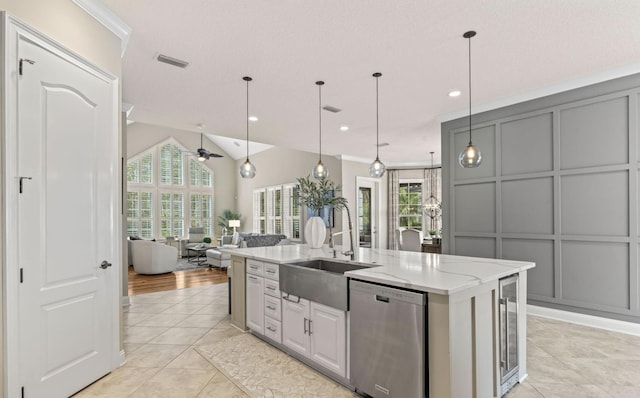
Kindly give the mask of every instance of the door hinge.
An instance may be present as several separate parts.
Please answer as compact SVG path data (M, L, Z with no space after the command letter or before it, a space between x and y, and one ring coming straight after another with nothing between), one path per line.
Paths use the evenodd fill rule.
M23 58L22 57L19 61L19 75L22 76L23 74L23 63L26 62L31 65L35 64L35 61L29 59Z
M20 283L23 283L23 268L20 268Z
M22 194L23 192L23 180L27 179L28 180L32 180L32 177L19 177L19 193Z

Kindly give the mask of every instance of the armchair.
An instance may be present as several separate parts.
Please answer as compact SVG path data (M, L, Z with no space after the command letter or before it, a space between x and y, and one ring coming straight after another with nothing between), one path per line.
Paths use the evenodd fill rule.
M156 274L167 273L175 271L177 263L177 248L156 242L144 240L134 240L130 242L131 256L135 273L144 274Z
M188 231L188 235L187 239L181 240L181 254L183 258L188 254L186 249L188 244L197 243L202 243L205 236L203 227L190 227Z

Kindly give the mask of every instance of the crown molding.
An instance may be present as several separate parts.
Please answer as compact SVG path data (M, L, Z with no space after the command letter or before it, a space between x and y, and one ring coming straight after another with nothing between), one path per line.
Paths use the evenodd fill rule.
M121 41L121 56L123 58L133 29L125 23L102 2L99 0L71 0L77 5L118 37Z

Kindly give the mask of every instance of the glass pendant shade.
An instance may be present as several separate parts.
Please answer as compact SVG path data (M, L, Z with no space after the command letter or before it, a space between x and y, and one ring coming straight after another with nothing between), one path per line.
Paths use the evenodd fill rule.
M240 174L242 178L252 178L254 177L256 173L256 168L250 161L248 157L245 162L241 165L240 170Z
M482 160L482 155L480 151L476 147L469 143L465 149L465 150L460 153L458 160L460 165L464 168L473 168L477 167L481 164Z
M370 176L376 178L380 178L383 176L386 169L385 165L378 159L380 158L376 158L376 160L371 164L369 168L369 172Z
M312 171L312 174L314 178L319 179L328 177L328 170L321 161L319 161Z
M381 73L377 72L372 75L376 80L376 158L374 162L370 165L369 170L369 175L374 178L380 178L383 176L386 169L385 165L380 161L379 156L378 150L379 146L379 99L378 84L378 80L382 75Z
M319 118L319 161L312 171L312 174L315 179L328 178L328 170L322 162L322 108L321 89L324 84L324 81L317 81L315 83L318 87L319 100L318 104Z
M471 38L476 35L476 31L468 31L463 34L463 38L468 39L469 47L469 59L468 57L469 80L469 142L467 146L459 155L458 161L461 167L466 168L474 168L480 166L482 159L482 154L472 143L472 121L471 119L472 115L471 108Z
M242 178L254 178L256 171L255 166L250 162L249 157L249 83L253 78L246 76L242 78L246 83L246 112L247 116L246 123L246 145L247 157L245 162L241 165L240 170L240 174Z

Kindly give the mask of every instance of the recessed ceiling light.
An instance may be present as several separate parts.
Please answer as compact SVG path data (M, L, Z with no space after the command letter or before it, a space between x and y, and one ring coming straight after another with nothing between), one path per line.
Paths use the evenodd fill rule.
M248 119L249 121L254 122L258 121L259 120L258 117L254 116L249 116Z
M461 91L457 90L453 90L448 93L448 95L451 97L457 97L461 95Z
M340 126L340 130L343 131L348 131L349 129L349 127L345 125L341 125L343 126Z

